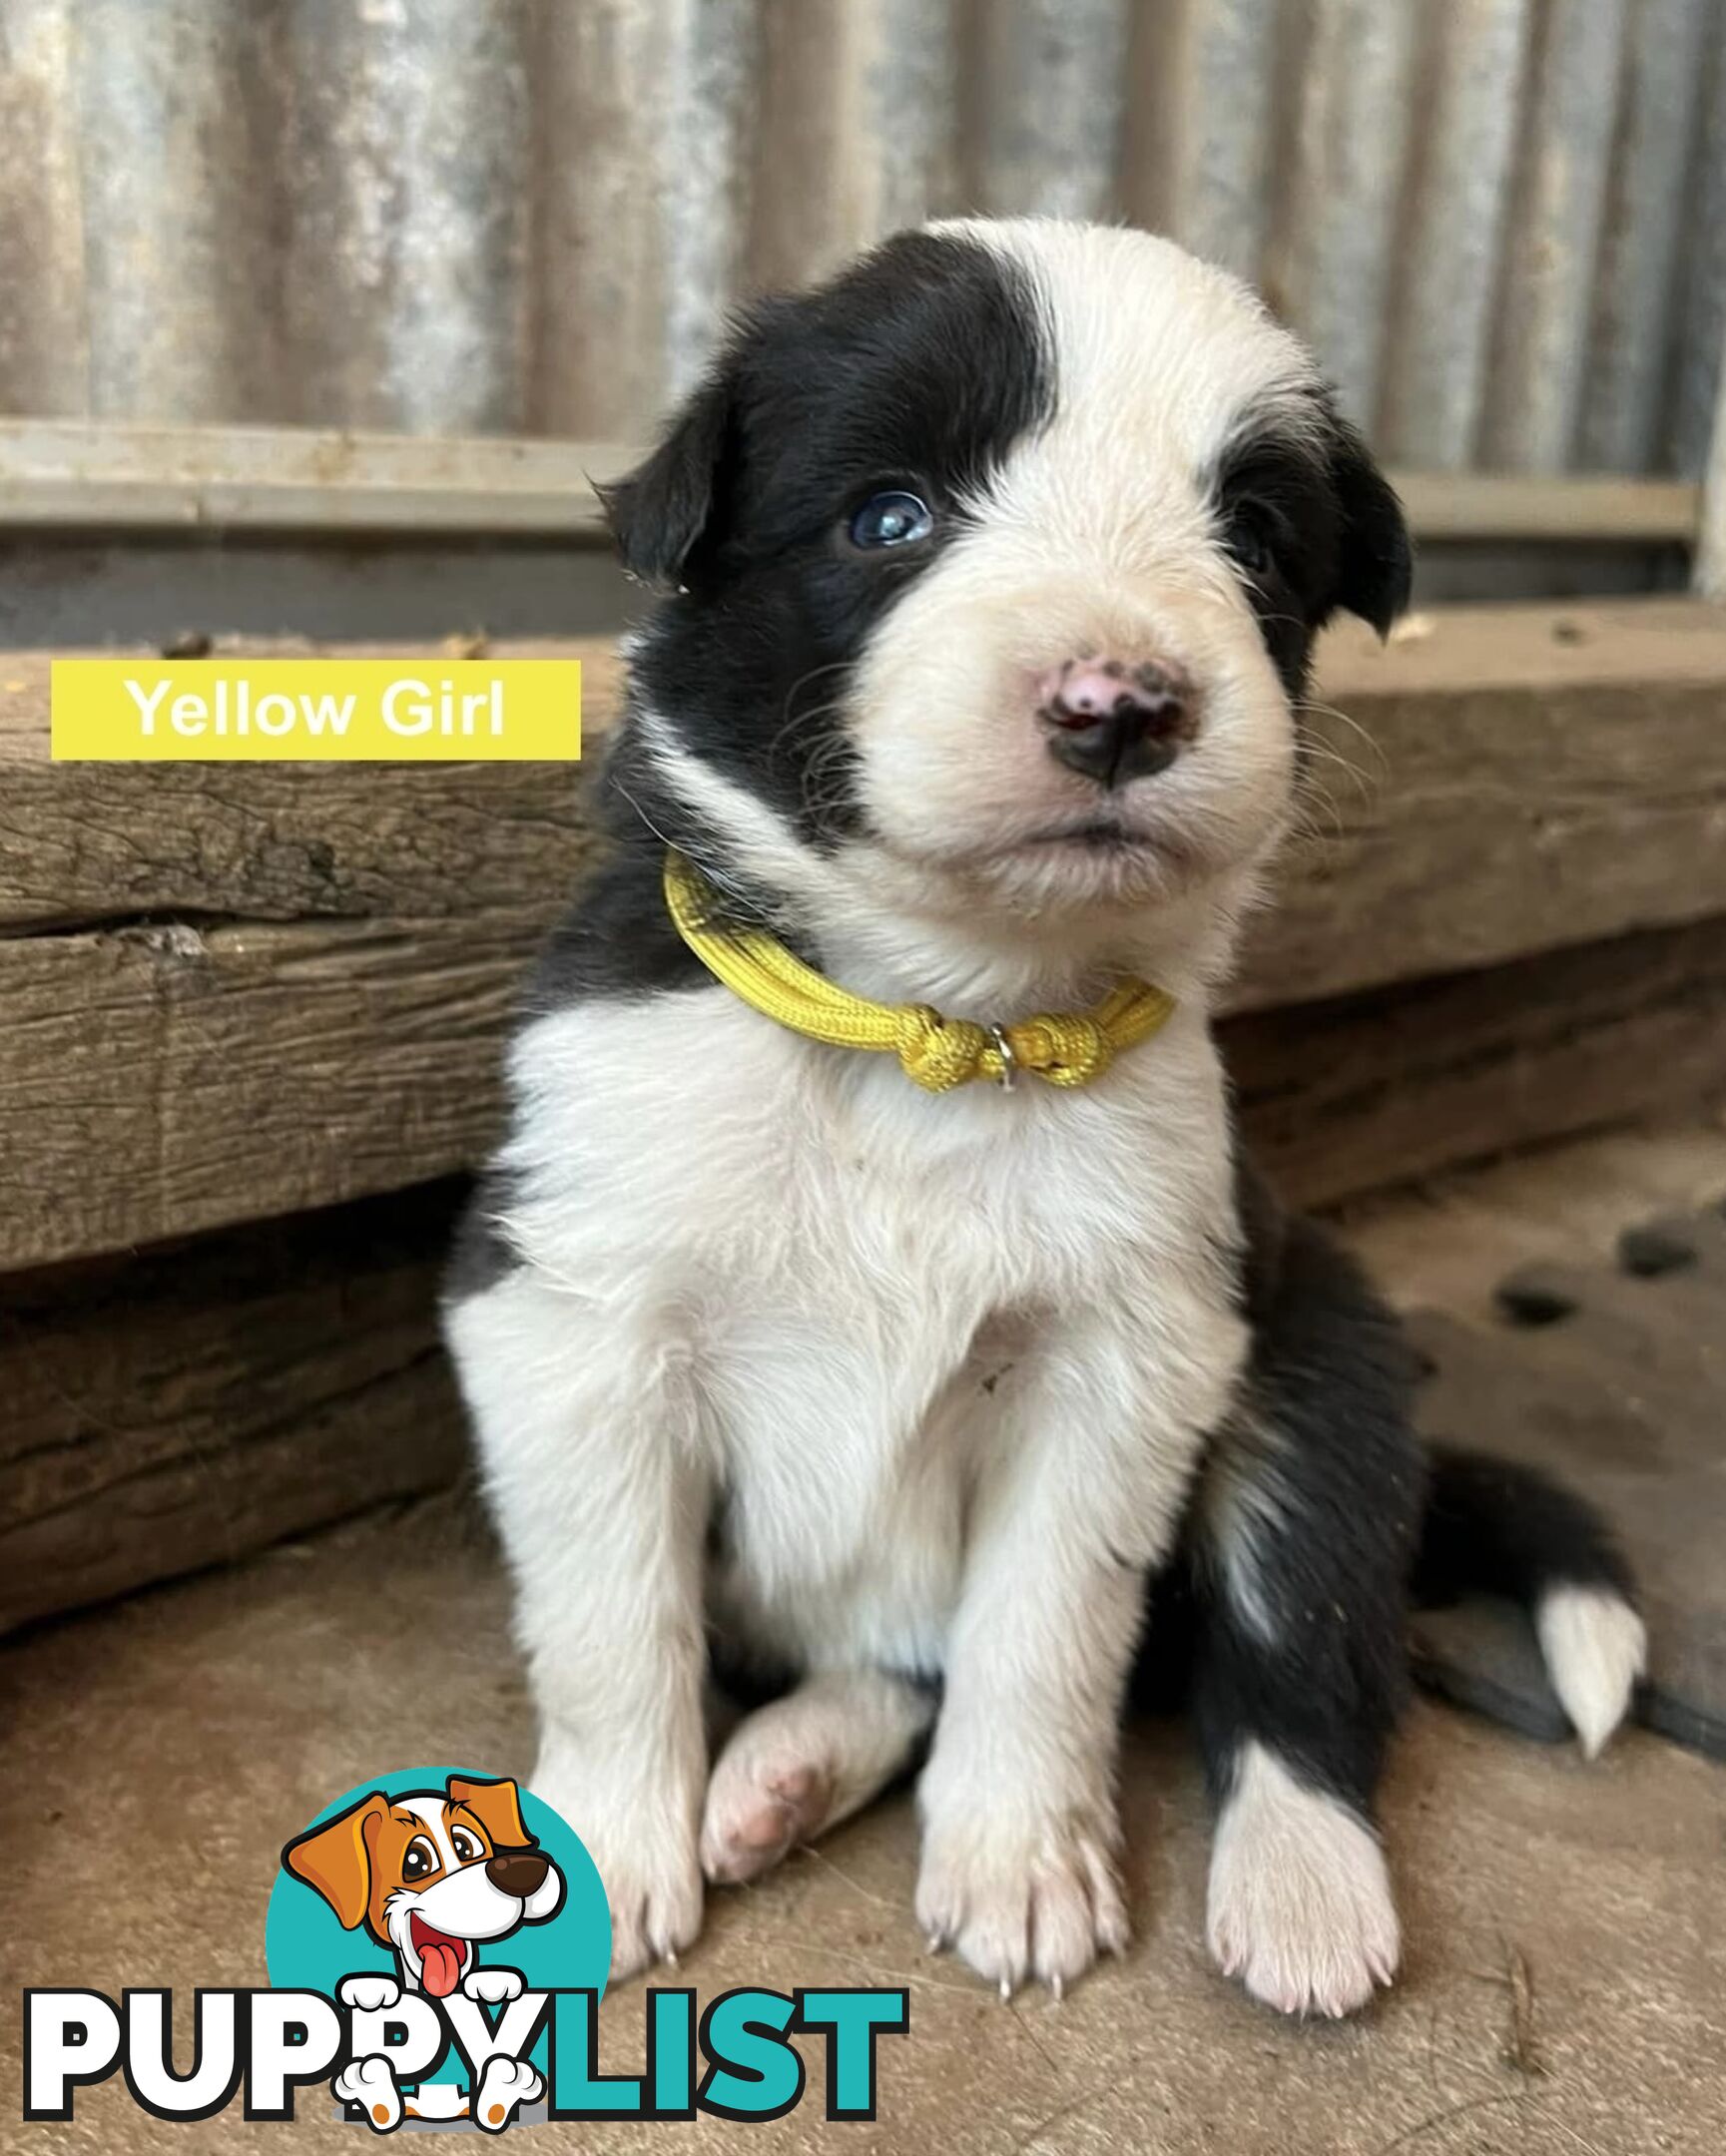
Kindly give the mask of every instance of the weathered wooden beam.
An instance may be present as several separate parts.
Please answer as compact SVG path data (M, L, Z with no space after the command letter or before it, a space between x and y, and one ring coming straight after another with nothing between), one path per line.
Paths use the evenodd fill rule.
M1556 476L1534 474L1410 470L1392 475L1418 539L1424 542L1590 544L1594 543L1687 547L1696 542L1701 515L1701 489L1682 480L1583 474Z
M335 539L360 534L604 544L605 526L593 485L618 478L644 454L641 443L486 436L423 436L304 428L173 426L76 419L0 418L0 525L20 531L125 532L248 531ZM1683 480L1609 474L1540 474L1409 468L1392 473L1420 540L1690 545L1698 538L1702 488ZM816 245L805 230L843 216L851 199L832 195L841 177L829 172L823 194L774 208L774 219L798 225L800 249ZM820 44L801 15L775 30ZM848 33L863 25L847 14ZM887 185L884 167L870 185Z
M498 1049L522 966L593 848L576 772L525 767L49 766L44 759L45 660L0 661L0 1267L34 1265L329 1204L445 1174L471 1161L493 1130ZM1726 912L1726 614L1684 601L1603 608L1455 609L1384 650L1350 631L1328 645L1323 690L1347 717L1315 715L1313 838L1293 851L1279 904L1258 927L1236 1000L1240 1008L1307 1002ZM602 723L616 678L590 647L590 716Z
M1272 911L1252 944L1237 1000L1254 1005L1300 1001L1397 980L1502 962L1535 951L1726 911L1726 611L1682 600L1582 606L1455 607L1416 619L1386 648L1350 622L1327 644L1312 727L1319 749L1310 771L1313 840L1290 851Z
M434 1286L452 1208L449 1192L433 1189L288 1224L253 1225L174 1250L0 1279L0 1629L256 1550L376 1503L448 1482L464 1457L458 1404L434 1332Z
M1694 568L1695 587L1704 600L1726 603L1726 349L1723 348L1712 433L1705 472L1699 533Z
M235 923L476 919L496 910L556 910L547 875L566 889L589 851L585 775L578 766L197 764L193 765L50 764L47 733L50 654L0 654L0 936L55 926L93 928L145 918ZM553 648L581 658L586 728L601 737L612 718L621 671L612 645L594 642Z
M605 526L591 482L607 482L626 470L637 452L616 444L487 436L434 436L273 427L121 424L94 420L13 418L0 421L0 523L14 528L124 531L257 530L321 534L396 533L412 541L435 535L601 540Z
M1533 956L1510 964L1314 1004L1243 1014L1225 1021L1221 1034L1247 1140L1288 1199L1314 1208L1526 1146L1726 1097L1726 917Z

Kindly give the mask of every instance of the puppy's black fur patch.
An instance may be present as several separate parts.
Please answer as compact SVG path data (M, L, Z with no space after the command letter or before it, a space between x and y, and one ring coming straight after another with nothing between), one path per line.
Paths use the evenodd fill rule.
M615 851L585 885L580 902L565 915L543 947L523 995L523 1015L532 1015L587 997L640 996L712 986L712 976L678 934L664 900L665 845L626 808L629 823L619 831Z
M1325 397L1316 399L1311 424L1298 424L1285 408L1262 416L1247 415L1219 465L1211 487L1224 540L1238 563L1270 654L1291 700L1305 695L1316 635L1339 609L1357 614L1384 636L1407 606L1412 576L1412 550L1401 506L1358 433Z
M1406 1690L1405 1614L1426 1486L1425 1459L1408 1413L1414 1366L1394 1320L1347 1257L1310 1221L1286 1214L1251 1168L1242 1167L1240 1189L1244 1233L1242 1300L1254 1331L1241 1409L1213 1439L1177 1561L1156 1585L1135 1693L1153 1705L1187 1694L1214 1796L1227 1797L1243 1746L1255 1740L1283 1758L1302 1780L1367 1812ZM1250 1522L1250 1556L1233 1569L1224 1542L1230 1518ZM1231 1482L1252 1492L1233 1514L1221 1498ZM1250 1610L1236 1596L1241 1569L1253 1582Z
M1603 1521L1587 1503L1530 1468L1419 1438L1410 1408L1420 1362L1397 1323L1353 1261L1313 1222L1286 1212L1244 1158L1237 1166L1242 1236L1240 1303L1254 1331L1246 1386L1238 1416L1214 1437L1174 1564L1150 1588L1148 1625L1132 1688L1143 1706L1190 1705L1213 1797L1227 1799L1244 1745L1260 1742L1305 1781L1369 1817L1380 1768L1408 1691L1406 1624L1408 1608L1452 1602L1465 1593L1496 1593L1531 1608L1555 1585L1601 1588L1634 1603L1633 1578ZM1240 1605L1221 1537L1217 1484L1232 1480L1250 1485L1252 1611Z
M624 563L647 582L680 587L653 616L633 669L633 696L713 766L784 815L816 844L857 826L847 739L839 718L849 672L870 627L963 522L962 500L1053 407L1054 384L1033 298L1013 267L971 240L910 233L891 240L822 290L762 306L742 318L717 365L650 460L606 497ZM850 517L870 495L897 487L919 494L936 516L932 538L909 547L863 554L845 536ZM645 761L633 771L637 810L683 844L689 809L656 783Z
M450 1305L486 1291L515 1270L521 1261L501 1224L515 1192L515 1179L505 1170L493 1164L478 1177L460 1216L441 1284L442 1301Z

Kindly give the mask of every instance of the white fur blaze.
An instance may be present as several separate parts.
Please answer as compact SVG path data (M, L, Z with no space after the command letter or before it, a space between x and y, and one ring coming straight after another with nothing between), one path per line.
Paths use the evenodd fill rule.
M1303 1787L1271 1752L1253 1742L1243 1749L1233 1791L1225 1804L1216 1834L1209 1887L1206 1936L1223 1971L1241 1978L1252 1995L1286 2013L1341 2016L1366 2005L1377 1985L1391 1982L1400 1958L1400 1930L1384 1857L1376 1836L1351 1809L1328 1795Z
M1589 1758L1596 1757L1626 1715L1636 1682L1646 1668L1647 1636L1642 1620L1623 1598L1609 1589L1563 1585L1546 1591L1536 1611L1536 1632L1552 1685Z

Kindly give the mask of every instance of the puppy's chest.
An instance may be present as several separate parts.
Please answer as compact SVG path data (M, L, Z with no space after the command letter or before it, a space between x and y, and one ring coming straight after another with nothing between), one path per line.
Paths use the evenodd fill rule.
M1133 1099L971 1091L929 1098L888 1062L835 1065L830 1057L782 1115L765 1123L755 1172L729 1175L709 1193L715 1215L730 1224L704 1266L702 1353L722 1441L733 1454L807 1473L814 1438L830 1494L847 1481L862 1504L864 1479L914 1480L931 1448L960 1468L976 1423L996 1423L1029 1345L1110 1312L1123 1332L1139 1332L1157 1301L1209 1263L1190 1166ZM822 1445L825 1425L845 1444Z
M588 1034L576 1083L544 1087L515 1152L571 1188L568 1206L536 1207L552 1269L572 1278L629 1274L667 1315L698 1386L704 1426L728 1485L800 1510L813 1502L830 1522L870 1520L909 1481L918 1447L956 1453L961 1403L989 1410L1008 1343L1112 1310L1123 1332L1139 1331L1159 1296L1213 1265L1218 1206L1227 1204L1226 1130L1208 1053L1133 1074L1093 1094L1060 1094L1025 1081L1011 1098L983 1086L931 1098L886 1059L817 1050L729 1001L704 997L617 1014L603 1067ZM596 1068L630 1068L631 1084L595 1084ZM699 1051L659 1052L674 1035Z

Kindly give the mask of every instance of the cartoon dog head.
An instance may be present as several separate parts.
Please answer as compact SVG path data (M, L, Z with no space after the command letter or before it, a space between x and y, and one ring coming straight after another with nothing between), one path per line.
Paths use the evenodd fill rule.
M451 1776L443 1789L392 1796L373 1791L333 1819L288 1843L281 1858L285 1868L318 1891L346 1930L363 1926L375 1940L395 1950L405 1983L441 1997L454 1991L475 1963L477 1942L504 1938L525 1922L543 1922L555 1914L564 1896L564 1878L526 1829L514 1780L481 1781Z

